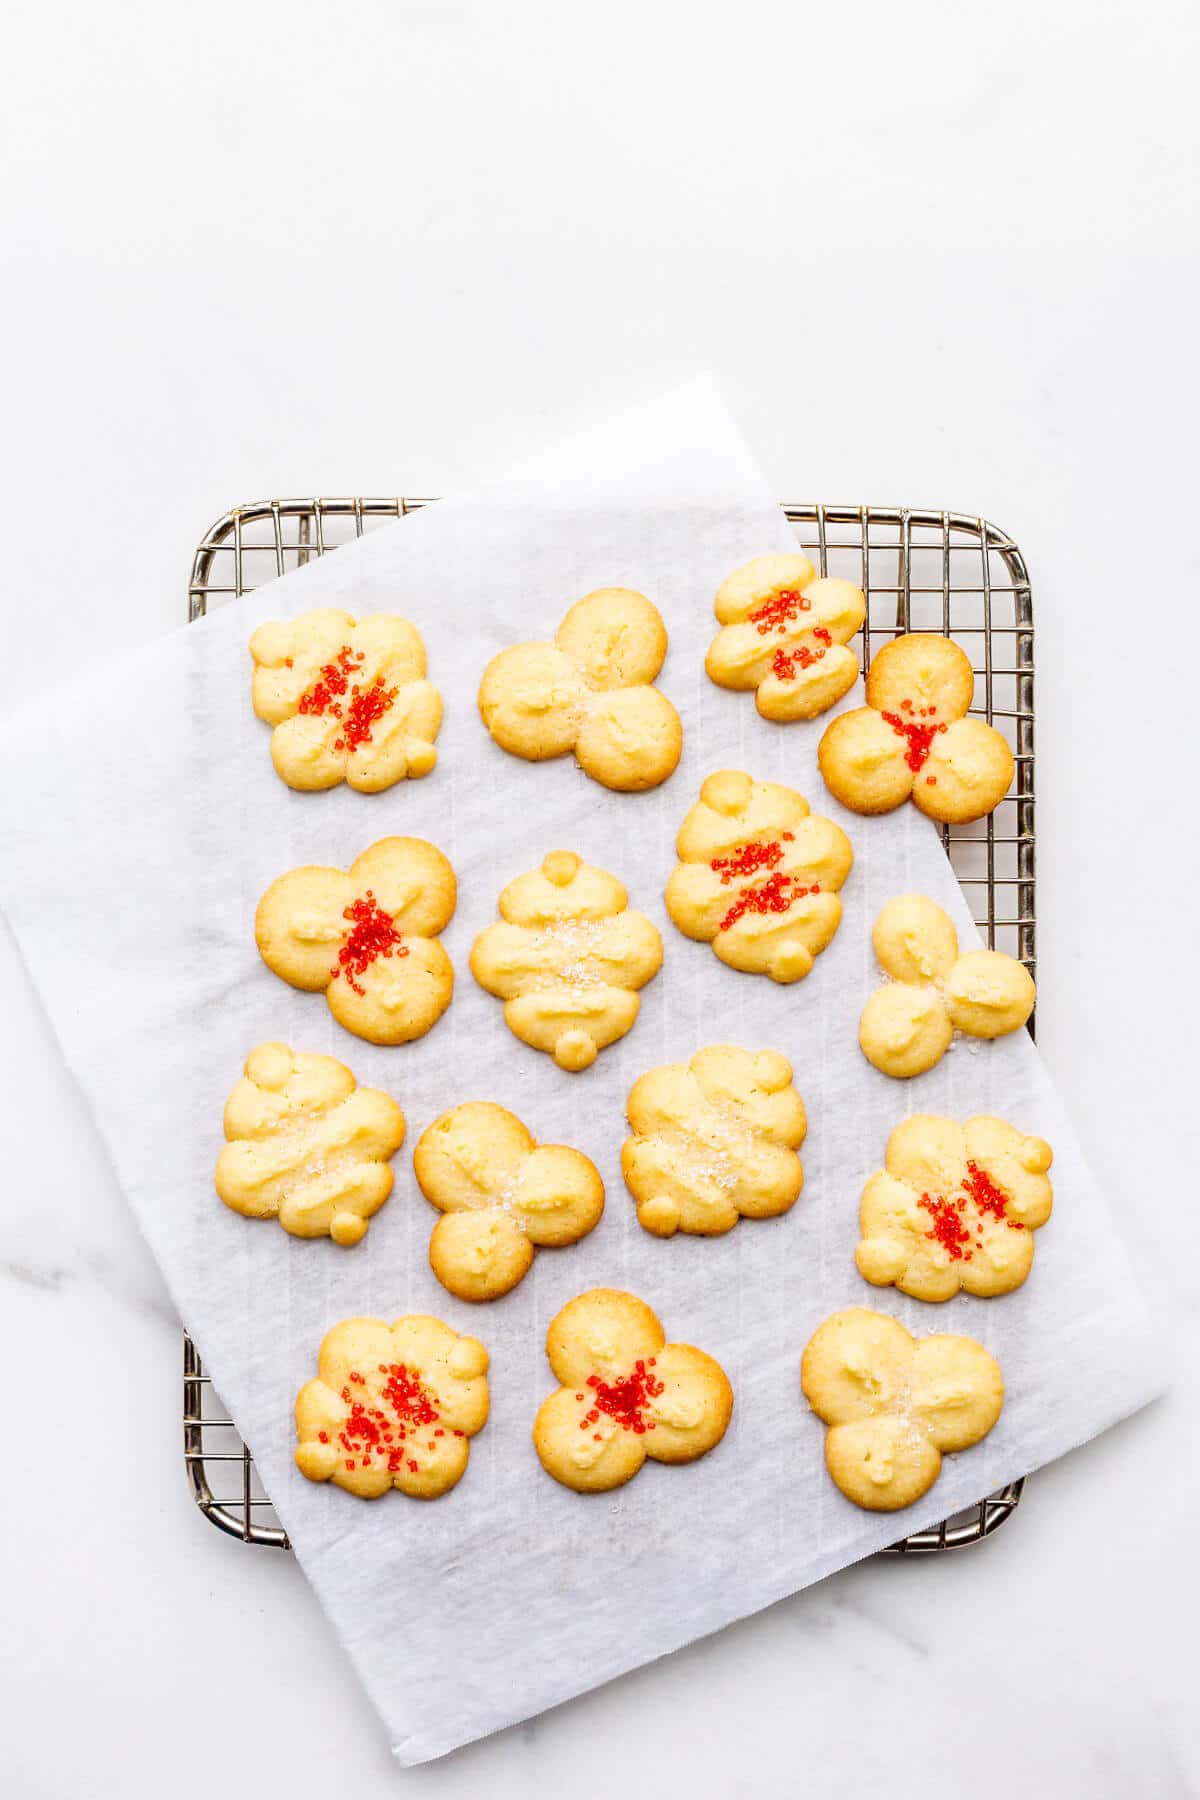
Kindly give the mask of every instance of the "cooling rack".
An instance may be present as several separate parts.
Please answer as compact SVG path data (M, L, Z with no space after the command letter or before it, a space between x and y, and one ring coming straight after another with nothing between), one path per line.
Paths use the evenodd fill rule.
M920 630L952 635L970 657L977 677L973 712L997 726L1012 745L1017 770L1011 793L986 820L962 827L942 826L943 842L986 944L1016 957L1035 975L1036 926L1035 899L1033 636L1032 594L1024 559L1014 539L982 518L952 512L861 505L788 504L784 508L802 548L817 561L820 574L852 578L867 594L867 616L859 644L864 671L875 648L901 631ZM195 551L189 589L189 620L203 616L211 604L235 598L431 501L416 499L306 497L262 501L235 508L212 525ZM252 1458L214 1392L193 1343L185 1334L183 1377L184 1456L192 1493L201 1512L217 1529L248 1543L288 1549L288 1540L259 1481ZM1018 1480L936 1526L903 1539L891 1548L902 1554L938 1552L978 1543L998 1529L1018 1506L1024 1483Z

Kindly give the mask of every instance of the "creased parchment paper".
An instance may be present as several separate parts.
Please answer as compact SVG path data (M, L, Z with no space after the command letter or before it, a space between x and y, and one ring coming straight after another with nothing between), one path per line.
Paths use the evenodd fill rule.
M1054 1458L1142 1405L1160 1389L1157 1353L1117 1235L1034 1048L1025 1034L952 1055L912 1085L889 1082L857 1049L858 1013L878 980L869 927L887 898L917 888L951 911L968 944L976 935L934 829L909 806L878 820L843 813L815 771L822 721L780 728L757 717L752 696L717 691L703 673L716 586L751 554L794 547L789 528L711 387L703 382L547 453L466 499L443 502L252 594L75 687L48 691L0 737L1 903L177 1305L255 1458L303 1566L406 1764L423 1761L557 1703L780 1598ZM853 1265L859 1194L897 1120L910 1111L994 1112L1053 1143L1056 1204L1026 1286L1008 1297L928 1306L864 1284ZM443 940L458 973L453 1005L428 1037L409 1047L379 1050L340 1031L320 996L295 993L264 968L253 943L254 905L273 877L303 862L342 864L389 833L426 835L446 852L459 875L459 909ZM447 710L435 773L380 795L291 793L278 781L250 701L249 632L262 621L318 605L402 611L421 629ZM294 1470L292 1404L330 1324L357 1313L393 1318L409 1310L433 1312L490 1347L492 1412L460 1486L432 1505L393 1495L368 1505ZM791 1214L713 1239L654 1240L639 1228L619 1171L626 1094L637 1074L716 1040L784 1051L809 1112L805 1190ZM677 828L706 774L727 765L794 785L848 830L856 855L840 931L807 980L791 988L736 973L670 926L661 901ZM999 1357L1009 1393L1002 1419L983 1445L948 1461L934 1489L908 1513L870 1517L843 1500L823 1470L823 1431L799 1395L800 1350L825 1315L850 1303L878 1306L918 1331L968 1331ZM597 1283L629 1288L655 1307L670 1338L694 1342L722 1361L737 1393L733 1425L718 1451L687 1469L647 1465L630 1486L608 1497L577 1497L542 1474L529 1438L536 1405L555 1385L542 1349L547 1322L568 1298ZM610 583L644 590L664 612L672 642L662 682L685 723L684 759L668 784L644 796L609 795L568 760L537 766L504 755L486 735L474 703L482 667L502 645L551 634L569 603ZM336 1055L399 1099L410 1123L393 1197L356 1250L301 1240L227 1212L212 1191L223 1105L250 1047L270 1037ZM508 879L564 846L618 874L664 934L665 961L632 1032L582 1075L569 1075L516 1041L468 971L468 950ZM436 1113L465 1098L489 1098L516 1110L540 1140L578 1145L602 1170L608 1207L596 1232L572 1249L539 1252L529 1276L504 1300L476 1309L447 1295L426 1264L434 1213L414 1186L410 1147Z

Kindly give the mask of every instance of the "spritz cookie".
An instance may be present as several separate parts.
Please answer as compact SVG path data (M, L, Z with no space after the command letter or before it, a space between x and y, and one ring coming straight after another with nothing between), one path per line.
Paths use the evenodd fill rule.
M710 943L718 958L736 970L767 975L781 984L795 982L810 973L815 957L831 942L842 917L839 893L854 861L849 839L836 823L812 813L803 795L787 786L754 780L744 772L727 770L709 776L702 785L699 801L686 815L676 841L679 862L666 883L666 908L674 924L688 937Z
M521 1120L505 1108L488 1102L465 1102L444 1113L423 1132L413 1153L416 1179L427 1200L443 1214L432 1232L428 1257L436 1278L455 1296L466 1301L493 1300L514 1288L532 1265L535 1248L570 1245L592 1231L604 1209L604 1186L595 1165L578 1150L562 1145L538 1145Z
M417 1499L438 1499L457 1484L468 1466L470 1440L488 1421L488 1351L475 1337L461 1336L434 1317L410 1314L390 1324L375 1318L352 1318L332 1327L320 1345L318 1377L302 1387L294 1407L297 1432L296 1466L309 1481L332 1483L365 1499L376 1499L394 1487Z
M380 1045L397 1045L425 1035L449 1005L453 989L453 967L437 938L456 910L456 883L453 869L442 853L424 839L395 836L377 841L346 870L308 865L290 871L271 884L258 904L255 925L256 944L268 967L294 988L324 993L333 1018L354 1035Z
M960 954L957 933L949 916L929 898L911 893L890 901L881 911L874 926L873 942L877 959L890 980L870 997L861 1015L859 1039L863 1053L876 1069L893 1078L910 1078L933 1068L950 1046L955 1029L976 1038L993 1039L1019 1030L1028 1020L1035 1004L1035 983L1020 962L1004 953L983 949Z
M930 1115L914 1115L895 1127L888 1141L884 1170L871 1176L862 1194L856 1264L863 1277L876 1286L892 1285L920 1300L940 1303L962 1290L977 1296L993 1296L1017 1289L1027 1278L1034 1258L1034 1232L1050 1218L1054 1194L1046 1172L1054 1159L1050 1145L1039 1137L1026 1135L1001 1119L976 1115L963 1123Z
M710 1237L730 1231L740 1217L767 1218L788 1211L799 1197L804 1173L797 1151L807 1133L804 1105L792 1082L792 1065L775 1050L753 1053L732 1045L701 1048L687 1063L670 1064L645 1073L629 1092L627 1112L632 1134L622 1148L622 1169L642 1226L656 1236L669 1237L677 1231Z
M606 588L590 593L570 607L552 642L526 642L498 653L484 671L478 698L481 717L495 741L506 751L532 762L556 758L573 751L583 771L607 788L633 792L657 786L674 772L682 750L682 728L675 707L653 684L662 667L669 639L658 609L643 595L627 588Z
M722 1367L703 1351L684 1344L667 1344L659 1319L641 1299L615 1289L597 1288L580 1295L564 1306L549 1325L546 1347L552 1370L562 1385L540 1406L533 1430L535 1448L545 1470L561 1484L578 1492L599 1492L619 1487L637 1474L647 1457L662 1463L690 1463L714 1448L725 1434L733 1410L733 1391Z
M962 1335L932 1335L918 1341L898 1321L866 1308L851 1308L832 1315L817 1329L802 1355L802 1389L815 1415L827 1425L825 1453L828 1472L845 1497L868 1511L895 1511L911 1505L930 1489L940 1473L943 1454L967 1449L985 1437L1001 1416L1005 1388L998 1363L976 1340Z
M959 646L942 636L914 633L891 640L872 660L866 681L866 706L836 717L825 729L818 751L820 771L831 793L848 808L864 815L890 812L910 797L922 812L941 822L962 823L988 815L1008 791L1014 772L1013 754L1002 734L982 720L966 716L973 697L974 677L969 659Z
M756 690L756 708L765 719L778 722L813 719L849 692L859 673L859 661L848 644L865 622L866 606L864 592L846 579L819 578L809 558L798 553L762 555L744 564L726 579L716 595L714 610L721 627L706 656L706 671L719 687L741 691Z
M661 967L663 949L659 931L645 915L628 907L628 892L615 877L564 850L546 855L539 869L517 877L502 890L498 902L501 919L476 937L469 961L473 974L484 990L505 1001L505 1020L516 1037L531 1047L551 1054L560 1068L576 1073L592 1065L598 1052L628 1033L640 1011L639 991Z
M273 727L270 752L277 773L290 788L305 791L325 790L343 782L364 793L383 790L402 780L427 775L436 763L435 741L443 718L440 692L426 678L426 654L420 634L408 620L393 614L376 614L360 619L335 609L315 609L290 620L271 621L255 630L249 646L255 664L252 693L255 714Z
M250 1218L275 1218L288 1233L301 1238L332 1237L339 1245L354 1246L365 1236L371 1216L385 1203L394 1186L390 1161L405 1140L406 1122L400 1106L382 1090L359 1087L349 1067L330 1056L292 1051L286 1043L268 1042L258 1045L246 1059L244 1074L233 1089L224 1112L225 1145L218 1158L215 1177L216 1192L229 1208Z

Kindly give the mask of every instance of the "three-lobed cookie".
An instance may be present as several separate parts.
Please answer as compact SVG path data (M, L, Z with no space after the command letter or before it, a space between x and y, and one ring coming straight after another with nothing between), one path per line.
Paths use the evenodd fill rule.
M313 1482L330 1482L364 1499L376 1499L394 1487L413 1498L434 1499L453 1489L468 1467L470 1439L482 1429L488 1418L488 1351L475 1337L461 1336L434 1316L407 1315L390 1324L375 1318L352 1318L333 1326L320 1345L317 1377L301 1388L294 1407L298 1442L294 1460L302 1475Z
M455 871L440 850L421 838L393 837L379 840L359 856L348 870L310 865L290 871L271 884L258 903L255 924L256 945L269 968L296 989L324 993L333 1017L352 1034L378 1045L400 1045L426 1034L451 1002L454 977L452 963L437 938L452 917L456 903Z
M831 942L843 914L838 894L854 861L847 835L832 821L812 814L805 796L788 786L757 781L742 771L725 770L708 776L682 824L675 844L679 861L668 880L665 897L668 914L684 936L709 943L720 960L740 971L765 974L780 983L795 982L810 973L815 957Z
M486 667L478 694L479 711L493 739L508 752L533 762L556 758L573 751L582 770L601 784L617 791L640 791L657 786L675 771L682 749L682 726L673 704L653 685L665 658L669 639L660 612L644 595L626 588L605 588L586 595L569 609L552 642L523 643L500 652Z
M827 1427L825 1449L827 1469L844 1496L865 1510L892 1511L909 1506L930 1489L940 1473L943 1454L963 1450L979 1442L994 1427L1003 1406L1004 1384L998 1363L974 1338L947 1334L915 1339L896 1319L857 1306L831 1315L817 1330L802 1353L801 1387L814 1413Z
M861 1016L859 1038L864 1055L880 1072L895 1078L910 1078L932 1069L951 1045L955 1030L986 1040L1009 1034L1025 1025L1033 1010L1037 991L1031 976L1017 960L999 951L980 949L960 954L957 932L949 916L926 896L906 894L887 903L874 923L873 942L878 961L890 980L869 998Z
M706 1454L722 1440L732 1415L733 1390L724 1371L714 1359L692 1345L668 1344L658 1317L642 1300L619 1290L598 1287L576 1297L558 1312L547 1331L546 1352L560 1387L541 1404L533 1427L533 1441L542 1466L557 1482L578 1492L609 1491L634 1478L647 1458L664 1463L688 1463Z
M395 614L375 614L359 619L338 609L313 609L292 619L267 622L253 633L249 646L255 664L251 697L257 717L272 725L271 754L275 770L291 789L319 792L344 782L362 792L378 792L404 779L426 776L436 764L435 742L443 718L440 692L426 678L426 654L420 634L409 621Z
M502 890L498 903L501 919L477 936L469 958L473 975L484 990L505 1001L505 1020L516 1037L530 1047L551 1054L559 1067L574 1073L591 1066L599 1051L628 1033L640 1011L639 990L660 970L663 952L661 936L647 916L628 907L628 892L616 876L583 862L573 852L555 851L545 857L540 868L517 877Z
M721 628L707 652L705 668L714 684L737 691L755 690L757 711L766 719L778 722L812 719L827 710L849 690L859 674L859 661L848 644L865 622L866 604L863 591L846 580L818 576L807 556L797 553L761 555L742 565L728 577L716 594L714 611Z
M710 1237L730 1231L740 1217L765 1218L787 1212L799 1196L804 1174L797 1151L806 1134L806 1110L792 1082L792 1066L775 1050L752 1053L734 1045L716 1045L698 1051L687 1061L650 1070L633 1085L626 1106L632 1134L622 1148L622 1170L644 1229L666 1238L677 1231Z
M576 1242L595 1227L604 1209L604 1186L595 1165L580 1151L563 1145L538 1145L521 1120L509 1110L489 1102L466 1102L442 1114L422 1134L414 1151L414 1170L422 1193L442 1214L431 1235L428 1260L438 1280L459 1299L478 1302L495 1299L513 1289L532 1265L535 1248L564 1246Z
M226 1141L214 1172L217 1194L229 1208L249 1218L275 1218L288 1233L303 1238L329 1236L345 1247L356 1245L367 1232L368 1222L388 1198L394 1184L390 1160L405 1140L406 1122L400 1106L384 1091L359 1087L350 1068L332 1057L295 1051L281 1042L266 1042L252 1050L224 1111Z
M884 1169L871 1176L862 1194L856 1264L864 1278L876 1286L894 1285L917 1300L943 1302L963 1290L977 1296L997 1296L1020 1287L1030 1272L1034 1255L1034 1232L1050 1218L1054 1194L1047 1173L1054 1157L1050 1145L1039 1137L1025 1135L1007 1122L984 1114L959 1122L920 1113L903 1121L889 1136Z
M966 716L974 694L974 675L969 659L958 645L943 636L911 632L886 644L872 660L866 682L866 706L842 714L825 728L818 750L819 767L829 791L850 810L867 815L890 812L910 797L922 812L941 822L962 823L983 817L994 809L1010 787L1015 766L1012 752L1004 737L987 722Z

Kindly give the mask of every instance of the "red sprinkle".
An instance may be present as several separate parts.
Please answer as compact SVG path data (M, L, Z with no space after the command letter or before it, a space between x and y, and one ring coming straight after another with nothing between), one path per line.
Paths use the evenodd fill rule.
M763 883L743 890L720 922L718 930L729 930L746 912L761 915L786 913L795 901L820 892L819 883L808 886L797 885L792 877L777 871Z
M328 1444L329 1440L328 1432L321 1430L318 1434L319 1441L324 1444Z
M963 1185L963 1192L949 1199L923 1194L917 1204L932 1215L933 1227L925 1236L942 1244L952 1260L973 1260L972 1239L976 1247L981 1247L980 1227L983 1215L989 1215L1014 1230L1026 1229L1020 1223L1007 1217L1006 1209L1009 1198L976 1162L969 1161ZM976 1208L973 1229L965 1221L968 1200Z
M925 1233L926 1237L941 1244L952 1260L971 1260L972 1252L968 1247L972 1235L964 1224L961 1216L966 1204L962 1199L948 1199L921 1194L918 1205L930 1214L933 1221L932 1229Z
M354 685L344 718L342 734L335 740L334 749L356 751L363 743L372 743L372 727L386 714L395 698L398 690L387 687L382 676L377 676L373 683L366 687Z
M333 744L335 749L353 751L372 740L372 728L385 714L395 699L398 690L387 686L381 674L368 685L361 685L353 680L366 658L345 644L338 651L333 661L323 667L318 679L301 698L298 709L301 714L334 717L343 721L342 731ZM350 701L342 705L348 692Z
M998 1221L1003 1220L1010 1229L1021 1230L1025 1228L1021 1223L1008 1217L1006 1210L1009 1197L975 1161L969 1161L967 1165L967 1176L963 1185L981 1214L989 1214Z
M783 589L749 614L748 621L756 623L759 635L785 631L788 624L796 618L799 612L811 610L811 600L797 590Z
M588 1377L586 1385L592 1389L595 1405L584 1420L581 1428L597 1421L601 1412L612 1418L625 1430L641 1435L653 1425L641 1416L649 1401L664 1392L665 1384L650 1373L646 1361L639 1359L630 1374L611 1384L594 1374ZM650 1358L648 1366L653 1367L654 1359Z
M784 681L794 679L797 669L806 670L823 658L832 641L829 631L817 626L811 635L823 646L814 650L804 643L788 649L781 647L776 650L772 662L772 671L777 678Z
M338 651L334 659L323 667L317 680L301 697L298 710L301 714L321 716L328 714L341 718L342 712L341 699L350 687L353 676L364 660L363 655L344 644Z
M946 731L946 723L919 724L914 720L907 720L892 712L883 712L882 719L900 736L905 738L908 746L905 759L914 774L922 768L930 753L935 736ZM902 708L912 711L912 702L901 702ZM922 714L932 713L933 708L921 709Z
M357 979L376 959L407 956L409 952L391 916L379 907L371 890L344 910L343 916L352 926L338 952L338 963L331 971L331 978L344 975L350 988L361 996L366 991Z
M374 1467L373 1456L386 1465L390 1473L396 1473L405 1460L405 1441L423 1426L435 1423L439 1417L431 1396L414 1373L403 1364L379 1365L379 1372L387 1376L376 1404L356 1398L347 1384L340 1393L349 1413L339 1434L346 1469L353 1470L359 1461L364 1469ZM365 1387L365 1379L358 1371L350 1371L347 1383ZM321 1432L321 1441L328 1442L327 1433ZM415 1472L417 1465L410 1460L409 1465Z
M782 832L781 839L764 842L751 842L737 849L730 856L717 858L711 861L710 866L713 871L719 874L722 885L727 885L735 879L750 877L763 869L772 870L777 867L783 856L782 841L794 842L794 833Z

